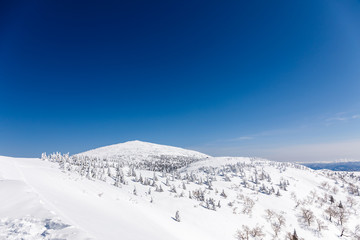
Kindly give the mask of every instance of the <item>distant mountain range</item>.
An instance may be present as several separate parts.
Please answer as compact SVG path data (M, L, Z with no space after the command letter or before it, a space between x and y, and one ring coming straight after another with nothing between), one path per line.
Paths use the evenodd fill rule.
M315 170L324 169L328 169L334 171L360 171L360 161L352 161L350 162L339 162L321 163L300 163L303 165Z

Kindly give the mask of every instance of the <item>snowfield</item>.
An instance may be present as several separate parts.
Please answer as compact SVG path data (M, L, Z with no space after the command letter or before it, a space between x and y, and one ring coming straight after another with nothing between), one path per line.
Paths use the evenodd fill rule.
M262 159L225 157L221 158L214 158L203 154L177 148L135 141L123 144L106 147L73 156L57 154L48 155L44 154L41 159L0 157L0 239L98 239L177 240L204 239L208 240L265 239L294 239L294 229L299 239L360 239L359 191L360 177L359 173L343 172L336 172L325 170L315 171L297 164L273 162ZM175 160L174 166L169 163L171 159Z
M36 159L23 159L4 157L0 157L0 239L80 239L90 239L88 234L76 227L70 225L63 221L71 222L70 220L61 215L56 204L59 200L53 201L49 201L47 197L52 192L42 188L42 186L47 184L52 188L57 188L57 182L50 182L53 178L48 177L52 171L58 172L58 169ZM39 186L35 182L44 182ZM41 174L34 176L39 170ZM44 190L45 195L41 194ZM61 199L66 196L62 196Z

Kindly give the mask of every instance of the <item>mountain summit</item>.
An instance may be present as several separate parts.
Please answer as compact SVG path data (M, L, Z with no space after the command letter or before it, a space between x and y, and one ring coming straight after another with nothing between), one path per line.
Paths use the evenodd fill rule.
M80 157L84 157L99 158L111 160L137 162L155 162L164 161L173 163L182 163L178 166L184 166L191 162L197 161L203 159L209 158L210 156L196 151L175 147L157 144L135 140L117 144L102 147L91 150L81 153L74 155Z

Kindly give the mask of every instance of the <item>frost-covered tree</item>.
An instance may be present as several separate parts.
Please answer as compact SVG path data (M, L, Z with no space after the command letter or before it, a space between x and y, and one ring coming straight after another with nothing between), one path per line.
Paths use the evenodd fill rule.
M255 227L251 230L250 235L255 239L262 239L265 235L265 234L262 229L263 229L263 226L259 227L261 226L257 226Z
M243 201L243 204L242 213L251 215L253 207L254 207L255 203L251 198L247 197L245 197Z
M237 230L236 235L235 233L235 238L239 240L249 240L250 238L257 239L264 239L262 238L266 235L265 234L262 229L264 227L257 226L251 229L251 228L245 225L242 225L242 230Z
M347 211L343 208L339 208L338 213L337 211L338 222L341 226L345 226L343 225L348 221L349 217L349 215Z
M175 219L174 217L175 221L180 222L181 218L180 220L180 215L178 209L175 214Z
M282 196L281 195L279 190L278 188L276 195L278 197Z
M174 193L178 193L177 192L175 185L172 186L170 191Z
M355 240L360 240L360 225L356 225L355 228L354 232L353 232L352 236L354 239Z
M325 213L328 215L330 223L331 222L332 222L333 217L336 217L338 213L335 207L331 206L329 206L326 210L325 208Z
M309 226L314 222L314 218L315 218L314 214L310 209L302 208L301 211L301 216L303 219L308 225Z
M242 230L237 230L236 234L235 236L237 240L249 240L250 234L251 229L247 226L246 225L242 225Z
M281 214L275 214L275 215L272 221L271 222L271 226L274 232L274 236L275 238L278 237L278 236L280 232L283 227L284 225L285 227L285 219L283 215Z
M315 221L317 225L317 230L319 233L323 230L329 229L328 228L326 224L325 226L325 224L321 219L317 218L316 219Z
M333 196L331 195L330 194L330 199L329 200L331 203L332 205L335 201L335 200Z
M295 228L293 233L289 232L287 233L285 239L288 240L303 240L303 238L299 238L297 234Z
M347 197L347 201L346 201L348 206L351 208L353 208L353 206L357 205L357 202L354 197L349 196Z
M227 198L227 195L226 195L224 190L223 189L220 195L222 197Z

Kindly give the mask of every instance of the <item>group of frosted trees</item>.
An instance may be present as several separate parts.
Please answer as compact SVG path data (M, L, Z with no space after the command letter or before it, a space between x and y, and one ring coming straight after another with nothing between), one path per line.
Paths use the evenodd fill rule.
M164 192L163 187L161 183L157 183L157 178L155 172L162 171L162 177L166 179L165 186L170 187L170 192L177 193L178 191L175 185L171 185L169 181L182 180L182 185L181 196L185 196L186 184L193 183L206 187L188 191L188 198L203 202L203 206L208 209L215 210L221 206L220 199L216 200L212 197L206 197L206 192L213 191L213 182L217 181L218 176L227 182L231 182L231 179L236 176L241 178L243 187L247 188L254 191L269 195L274 194L281 197L280 190L286 191L286 187L289 183L281 180L279 184L272 184L270 175L263 170L258 171L258 163L246 163L228 164L217 168L209 167L200 168L198 172L187 172L181 176L179 172L175 171L178 167L181 167L195 160L184 157L178 157L176 161L171 157L163 155L159 156L154 156L150 159L145 159L140 162L131 162L96 158L85 156L70 156L66 154L55 153L48 155L44 152L41 159L53 162L57 162L62 170L67 171L75 172L90 179L97 179L111 183L116 186L119 187L128 183L127 178L132 177L132 181L145 185L154 187L156 192ZM143 177L135 172L138 169L155 170L153 178ZM251 213L252 204L251 199L244 199L244 213ZM279 163L277 167L281 172L287 168L286 164ZM227 196L223 190L219 196L225 199ZM123 170L124 166L128 169L126 176ZM231 202L227 205L232 206Z
M134 168L138 169L142 169L152 171L162 172L164 171L168 173L175 171L180 168L187 166L193 162L204 159L187 156L161 155L150 155L145 158L141 159L133 159L126 155L119 155L110 159L102 159L94 157L85 156L79 155L69 156L69 154L62 154L57 152L49 155L42 153L42 159L60 163L65 156L67 162L74 162L74 164L79 163L83 161L95 161L99 163L103 161L108 162L121 162L127 165L133 165Z
M137 163L137 168L152 171L162 172L164 171L168 173L175 171L180 168L187 166L193 162L195 161L202 160L204 159L202 159L186 156L161 155L155 155L151 156L147 156L149 157L145 159L143 159Z
M174 180L174 174L177 174L176 179L180 178L176 170L196 160L185 157L177 157L162 155L158 156L154 156L150 159L145 159L139 162L130 162L118 160L113 160L96 158L85 156L70 156L67 154L54 153L49 155L42 153L42 159L59 163L60 169L76 172L83 176L96 179L105 180L107 176L117 183L114 185L124 184L124 173L120 170L125 166L132 170L131 176L134 176L134 169L141 169L159 172L170 173ZM270 175L263 170L258 171L255 164L238 163L236 164L229 164L218 168L206 167L200 169L205 174L186 173L182 180L189 182L193 182L199 185L206 185L210 191L213 189L212 184L218 177L222 177L224 181L231 182L232 177L237 176L242 179L242 186L268 195L275 194L280 197L280 190L286 191L289 183L285 180L276 185L272 184ZM286 170L286 165L279 163L278 168L282 171ZM254 169L254 172L245 172L245 168Z
M242 229L237 231L235 236L238 240L242 240L259 239L264 239L262 238L266 235L265 234L262 229L262 227L258 226L251 228L246 225L242 225Z
M238 240L246 240L255 239L253 240L261 239L265 239L266 235L263 230L262 226L256 226L253 228L250 227L246 225L242 225L242 228L236 232L235 237ZM295 228L293 232L287 232L285 236L285 240L305 240L297 235ZM277 236L276 236L272 238L277 240Z
M337 200L336 196L340 190L336 186L332 185L328 182L322 182L319 187L324 192L321 194L314 190L310 192L305 199L301 200L297 199L295 194L292 195L295 202L295 208L299 208L299 222L302 222L305 229L313 230L319 235L324 231L328 230L330 223L340 230L338 236L342 237L344 236L349 237L352 239L360 240L360 226L358 225L353 229L348 229L347 223L351 216L356 218L358 215L358 202L352 192L343 185L339 188L351 194L346 197L346 201ZM313 210L314 208L322 210L322 214L317 216L316 215ZM339 184L339 179L335 179L335 184Z
M280 234L283 228L285 228L285 218L282 213L278 213L272 210L268 209L266 210L265 211L265 218L270 224L273 231L273 232L272 236L267 239L279 239ZM265 239L266 235L267 234L263 231L264 227L265 226L260 226L256 225L256 226L252 228L246 225L242 225L242 228L237 231L235 235L235 238L239 240L261 239ZM299 238L297 234L295 228L293 232L287 232L285 235L285 239L288 240L300 240L303 238Z
M228 164L217 168L209 167L203 167L199 171L187 172L181 174L177 171L168 172L173 166L167 164L173 160L164 156L159 157L157 162L155 161L150 164L150 160L145 160L141 163L131 163L124 161L117 161L106 159L94 158L86 156L70 156L67 154L54 153L49 155L42 153L42 159L58 163L62 170L67 171L75 172L89 179L96 179L111 183L116 187L120 187L126 185L130 182L138 183L145 186L153 187L155 192L163 192L167 190L175 194L176 197L183 197L187 194L189 198L200 202L200 205L207 209L215 211L221 207L221 199L226 199L227 195L223 189L220 193L212 184L220 179L226 182L231 182L234 176L242 178L243 187L266 194L275 194L274 187L278 187L277 192L287 183L272 184L271 179L269 174L262 170L258 170L256 164L246 163ZM245 214L250 214L255 203L250 197L238 197L238 202L242 202L243 205L241 213ZM159 181L158 176L159 171L154 171L153 177L143 177L138 171L138 169L162 169L161 173L162 181ZM238 210L235 201L229 201L228 206ZM192 161L183 157L182 164L175 166L182 166ZM187 190L187 185L191 183L200 186ZM180 187L172 183L175 181L181 181L182 183ZM134 195L139 194L135 186L134 188ZM148 194L152 193L150 188ZM154 198L151 197L151 203ZM217 200L214 196L218 196ZM281 170L284 167L280 166Z
M332 224L339 230L338 237L348 237L348 239L360 240L360 225L357 225L351 229L346 225L351 217L358 218L358 200L355 199L359 196L360 176L352 173L344 172L339 172L326 171L318 173L333 180L334 185L328 182L322 182L318 188L324 191L320 195L317 190L313 190L303 199L297 199L295 192L291 193L292 198L295 202L294 209L298 209L298 219L303 229L315 233L320 237L324 231L329 230L329 225ZM286 228L285 219L282 213L277 213L268 209L266 212L266 218L273 231L271 238L280 239L279 237L285 234L281 232ZM240 240L257 239L265 239L265 233L258 229L262 229L257 226L253 228L243 225L236 234L236 238ZM301 239L294 229L294 232L287 232L284 238L290 240ZM286 191L289 184L288 180L281 180L278 186L280 190ZM345 201L342 193L342 200L336 199L339 191L345 193L346 199ZM265 187L261 185L259 192L269 194ZM322 210L322 214L317 215L313 212L314 208ZM250 178L250 183L257 183L259 178ZM277 191L276 196L281 196L281 191Z
M353 239L360 240L360 225L356 226L353 232L349 231L344 225L348 219L348 212L344 210L344 207L342 203L336 204L329 199L331 206L325 210L325 213L329 214L328 220L333 222L332 218L337 217L337 224L340 228L339 236L342 237L342 236L353 237ZM265 218L270 225L273 231L272 238L275 239L279 239L281 231L286 227L286 221L283 213L278 213L272 210L268 209L264 213ZM302 207L300 211L299 217L299 221L305 222L303 223L308 227L315 225L315 230L320 234L323 230L327 230L329 228L324 221L316 217L313 211L309 208ZM263 230L263 226L256 226L252 228L244 224L241 229L236 232L235 238L239 240L259 239L263 239L266 235ZM297 236L296 229L292 232L288 232L284 235L286 240L298 240L303 239Z
M200 206L211 211L216 211L224 205L231 208L234 214L243 214L251 216L255 202L250 195L257 194L272 195L281 199L288 190L291 183L288 179L283 178L274 182L269 173L264 170L264 163L260 161L240 162L233 164L227 164L217 167L204 166L194 171L179 172L177 169L190 163L195 159L179 158L172 163L173 158L166 156L155 157L139 162L134 162L106 159L93 158L85 156L71 156L67 154L56 153L48 155L44 153L42 159L58 163L61 170L74 172L90 179L96 179L110 183L117 187L134 184L133 194L138 196L142 194L140 185L148 187L146 195L150 197L150 202L153 202L153 193L170 192L173 197L186 197L194 201L198 201ZM356 236L360 231L355 229L348 229L346 225L348 219L351 214L357 214L354 210L357 206L357 201L352 197L348 197L346 201L337 200L336 195L339 190L346 191L352 196L359 196L359 189L360 177L352 174L328 172L322 173L328 178L332 180L337 184L321 183L319 187L323 191L331 194L321 196L315 191L310 192L306 199L297 199L296 194L292 193L294 201L294 208L297 209L299 218L306 228L312 229L320 234L328 229L327 224L335 224L339 229L339 236ZM272 236L276 238L283 235L286 228L283 214L269 210L266 213L268 217L267 221L272 230ZM252 227L244 226L237 234L237 239L260 239L264 234L258 226ZM266 162L266 165L277 169L280 175L289 168L296 168L306 170L306 167L290 163ZM221 181L231 186L232 192L225 189L217 189L216 181ZM320 216L316 216L312 210L314 206L323 209L325 219ZM288 240L299 239L295 231L284 234ZM152 176L142 176L140 170L153 170ZM233 194L235 190L249 192L253 194ZM177 210L173 220L180 221L180 214Z

